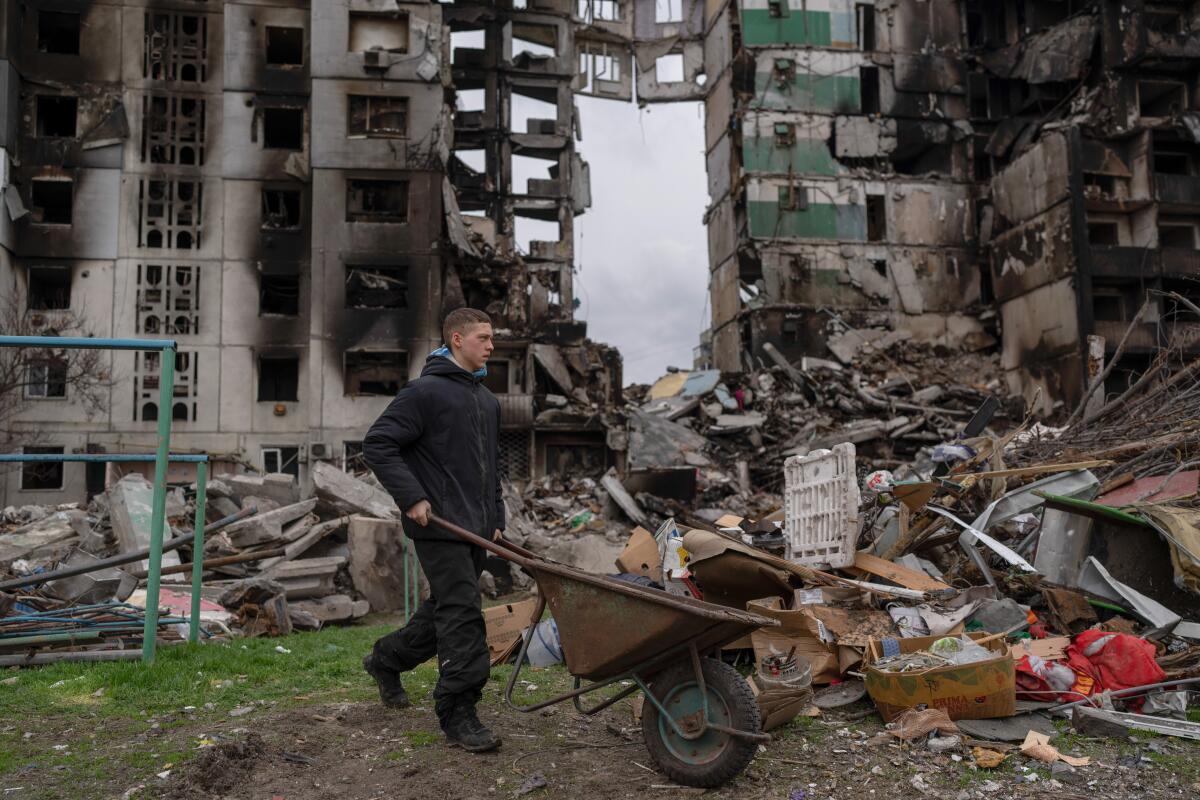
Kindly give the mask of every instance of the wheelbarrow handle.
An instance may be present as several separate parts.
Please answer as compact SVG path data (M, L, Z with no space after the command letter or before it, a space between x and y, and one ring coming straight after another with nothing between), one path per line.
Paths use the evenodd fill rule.
M429 521L433 524L471 544L478 546L502 558L516 563L520 566L525 566L538 557L524 548L501 538L497 541L486 539L440 517L436 515L430 514Z

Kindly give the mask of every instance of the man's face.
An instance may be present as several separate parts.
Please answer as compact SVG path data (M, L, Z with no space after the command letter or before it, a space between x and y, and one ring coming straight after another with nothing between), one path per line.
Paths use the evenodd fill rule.
M476 323L460 332L456 331L452 335L452 347L463 366L472 371L478 370L485 365L494 348L492 326L487 323Z

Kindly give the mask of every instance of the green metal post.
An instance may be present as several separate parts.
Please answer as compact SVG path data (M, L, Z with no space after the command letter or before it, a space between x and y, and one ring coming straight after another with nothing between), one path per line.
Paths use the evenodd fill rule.
M207 463L201 461L197 466L197 489L194 527L191 611L189 633L189 642L198 643L199 632L201 597L201 586L206 506Z
M403 543L402 559L403 563L404 591L404 616L405 624L410 620L410 575L409 552L411 545L411 540L405 539Z
M413 613L415 614L420 604L420 564L414 547L410 546L412 565L411 571L412 577Z
M172 348L160 350L160 386L158 410L157 443L151 526L151 535L146 598L146 609L143 639L143 662L148 664L153 662L155 654L159 604L163 537L166 524L165 511L168 462L169 452L176 350Z

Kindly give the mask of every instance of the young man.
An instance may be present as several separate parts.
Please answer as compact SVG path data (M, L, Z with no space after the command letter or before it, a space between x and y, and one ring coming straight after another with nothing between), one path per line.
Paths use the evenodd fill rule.
M410 703L398 676L437 655L440 676L433 693L436 714L449 742L476 753L497 748L502 741L479 722L475 709L490 672L478 583L485 552L428 523L433 513L485 538L499 536L505 522L498 469L499 401L481 384L493 346L491 321L484 312L463 307L448 314L443 323L444 346L429 355L420 378L404 386L369 431L363 443L364 459L404 512L403 525L430 584L431 595L403 628L378 640L362 664L378 685L383 704L401 709Z

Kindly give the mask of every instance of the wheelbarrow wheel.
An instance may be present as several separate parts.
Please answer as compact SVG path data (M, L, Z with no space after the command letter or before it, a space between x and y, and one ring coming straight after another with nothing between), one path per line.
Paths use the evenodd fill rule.
M653 703L648 700L643 704L642 719L643 736L650 757L665 774L678 783L688 786L710 788L722 785L744 770L755 755L758 745L754 742L709 729L700 738L690 741L680 736L666 720ZM745 679L731 666L715 659L701 658L701 664L708 697L709 719L718 724L753 733L760 732L760 715L756 701ZM703 712L701 692L691 662L683 662L663 671L650 684L651 691L680 727L688 732L688 720Z

